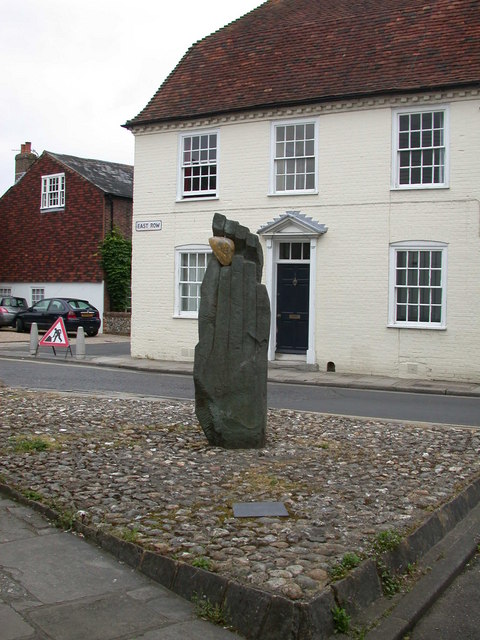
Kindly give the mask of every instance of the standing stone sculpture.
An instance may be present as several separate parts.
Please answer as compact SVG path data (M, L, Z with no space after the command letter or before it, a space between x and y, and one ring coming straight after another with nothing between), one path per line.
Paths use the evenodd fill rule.
M198 318L199 340L195 350L194 373L196 415L210 444L227 448L261 448L265 442L267 407L267 353L270 324L270 307L266 287L260 283L263 265L263 253L258 237L250 232L248 228L219 214L215 214L212 225L214 237L209 240L213 254L208 264L201 288L201 299Z

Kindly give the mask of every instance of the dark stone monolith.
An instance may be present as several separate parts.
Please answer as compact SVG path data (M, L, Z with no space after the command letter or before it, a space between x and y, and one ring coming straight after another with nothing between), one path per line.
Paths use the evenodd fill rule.
M199 311L199 341L195 350L194 374L196 415L210 444L227 448L261 448L265 442L267 407L267 353L270 322L270 307L266 287L260 283L263 264L263 254L258 237L236 221L229 220L223 215L215 214L212 227L214 238L227 238L234 243L217 240L210 241L214 253L209 262L201 288L201 299Z

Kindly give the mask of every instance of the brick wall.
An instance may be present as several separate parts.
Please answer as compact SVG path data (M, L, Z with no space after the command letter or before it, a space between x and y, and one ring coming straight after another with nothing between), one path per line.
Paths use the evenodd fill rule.
M31 168L0 200L0 281L29 282L102 282L103 275L98 254L98 246L103 236L104 196L102 192L77 174L61 165L48 155L42 155ZM41 177L57 173L66 173L65 208L60 211L41 211Z

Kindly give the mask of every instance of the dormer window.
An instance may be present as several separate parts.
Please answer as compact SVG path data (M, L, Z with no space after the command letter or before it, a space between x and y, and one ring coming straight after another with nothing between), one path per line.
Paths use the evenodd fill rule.
M57 209L65 207L65 173L55 174L42 177L41 209Z

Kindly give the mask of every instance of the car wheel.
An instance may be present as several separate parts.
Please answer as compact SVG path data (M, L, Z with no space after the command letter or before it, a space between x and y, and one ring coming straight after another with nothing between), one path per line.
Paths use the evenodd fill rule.
M86 331L88 337L93 337L97 335L98 333L98 329L91 329Z
M15 322L15 327L17 332L20 333L25 332L25 327L23 321L19 318L17 318Z

